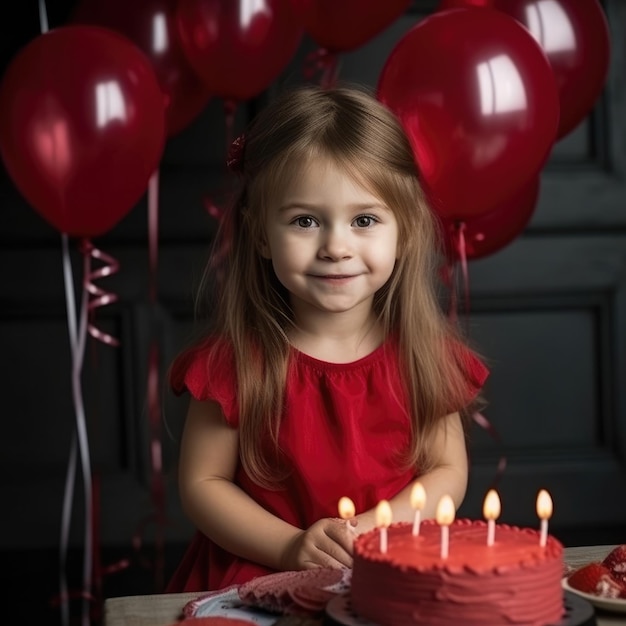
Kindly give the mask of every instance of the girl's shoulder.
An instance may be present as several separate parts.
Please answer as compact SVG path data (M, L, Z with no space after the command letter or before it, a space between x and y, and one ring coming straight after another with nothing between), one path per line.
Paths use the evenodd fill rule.
M468 384L470 395L475 395L481 389L489 375L489 369L483 360L470 346L459 341L452 341L450 344L450 351L454 360L459 368L463 373Z
M216 394L220 396L232 396L234 392L235 374L235 367L232 346L225 339L215 336L210 336L185 349L175 358L170 367L169 374L169 385L178 396L188 390L193 397L200 400L213 398Z

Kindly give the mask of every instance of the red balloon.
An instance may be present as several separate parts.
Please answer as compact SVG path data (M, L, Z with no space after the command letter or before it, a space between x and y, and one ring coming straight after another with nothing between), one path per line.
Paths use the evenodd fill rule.
M459 241L459 233L462 225L465 248L465 255L468 260L481 258L492 254L502 249L518 237L529 223L535 210L539 193L540 179L538 177L495 209L481 215L473 216L461 221L442 219L444 245L447 258L454 260L460 260Z
M206 105L211 95L189 64L181 48L175 21L176 0L146 0L131 2L127 0L82 0L73 13L71 19L73 23L89 24L109 28L124 35L141 48L151 62L162 89L167 96L166 123L168 136L173 136L182 130L197 117Z
M244 0L178 0L177 21L182 47L190 64L204 83L214 94L227 100L241 101L257 96L275 80L293 57L301 41L303 29L293 12L289 0L267 0L255 3Z
M136 45L113 31L89 26L65 26L40 35L24 47L11 62L0 85L0 151L9 174L26 200L56 229L71 236L94 237L109 231L140 199L162 155L165 139L164 97L149 61Z
M558 95L552 70L543 51L527 30L515 20L499 11L488 9L455 9L431 15L417 24L395 46L383 67L378 86L378 98L398 115L410 139L425 189L436 213L451 219L464 219L494 209L535 176L548 158L556 135L559 113Z
M355 49L373 38L406 12L411 3L410 0L291 0L293 5L309 36L321 47L333 53L343 52Z
M444 9L454 6L491 6L513 17L529 29L546 54L554 72L560 100L560 117L557 139L564 137L580 124L589 113L600 96L608 76L611 50L609 26L603 9L598 0L552 0L548 3L535 0L442 0L439 8Z
M442 11L454 8L483 7L494 7L495 0L441 0L436 11Z
M555 74L560 101L560 118L557 138L561 138L573 130L590 112L601 94L607 79L610 59L610 37L608 24L603 10L598 0L554 0L549 3L526 0L495 0L494 7L510 15L527 27L544 50Z

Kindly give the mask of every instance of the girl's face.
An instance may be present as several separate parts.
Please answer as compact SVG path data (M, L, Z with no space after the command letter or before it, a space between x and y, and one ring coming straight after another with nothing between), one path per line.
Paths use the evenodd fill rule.
M262 255L272 260L274 270L279 280L291 294L291 305L297 318L310 312L344 313L349 312L368 318L371 312L374 295L390 278L396 261L398 245L398 225L394 214L382 201L356 182L330 159L316 157L308 160L296 177L278 194L274 205L269 208L266 223L266 240L262 246Z

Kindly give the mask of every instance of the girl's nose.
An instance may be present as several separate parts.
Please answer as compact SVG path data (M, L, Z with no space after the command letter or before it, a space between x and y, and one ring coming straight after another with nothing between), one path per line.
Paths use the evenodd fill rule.
M335 228L326 231L323 236L318 254L320 258L335 261L351 257L352 253L349 234L341 229Z

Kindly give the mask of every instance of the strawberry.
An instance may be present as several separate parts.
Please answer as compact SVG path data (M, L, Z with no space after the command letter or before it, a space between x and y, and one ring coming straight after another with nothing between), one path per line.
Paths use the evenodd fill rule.
M609 569L615 579L622 583L626 589L626 543L613 549L605 558L601 563Z
M614 579L609 569L601 563L595 562L586 565L578 569L568 577L568 584L573 588L583 592L607 598L618 598L623 597L623 589L619 582Z

